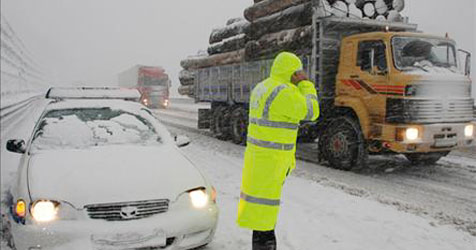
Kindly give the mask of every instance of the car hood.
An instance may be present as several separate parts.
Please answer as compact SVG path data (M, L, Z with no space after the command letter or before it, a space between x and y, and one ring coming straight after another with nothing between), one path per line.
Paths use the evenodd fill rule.
M206 185L206 181L202 175L175 147L163 145L156 147L128 147L122 146L98 147L85 150L65 150L45 151L32 155L29 165L28 174L28 179L30 194L33 200L42 199L48 199L60 201L66 201L77 208L92 204L149 200L154 199L164 199L175 200L180 193L190 189Z

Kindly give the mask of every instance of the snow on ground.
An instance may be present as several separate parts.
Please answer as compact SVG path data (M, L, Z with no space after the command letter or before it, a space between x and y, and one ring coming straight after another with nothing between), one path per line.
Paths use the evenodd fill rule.
M168 110L189 112L195 114L197 114L198 109L205 109L210 108L210 104L208 103L193 103L193 100L194 99L186 98L174 98L170 100L170 105L168 108Z
M380 249L464 249L473 250L476 245L476 239L465 232L459 231L450 226L440 226L434 221L395 209L372 200L351 195L334 188L327 187L313 181L292 176L286 181L282 200L283 202L277 229L278 241L278 248L283 249L303 250L308 249L346 249L361 250ZM221 152L218 145L208 145L201 140L184 149L185 153L199 168L203 169L215 185L218 192L218 203L221 213L216 239L207 249L250 249L250 231L238 228L235 223L241 176L242 158L238 156L228 155ZM198 135L190 135L195 141L200 140ZM179 129L176 133L185 133Z

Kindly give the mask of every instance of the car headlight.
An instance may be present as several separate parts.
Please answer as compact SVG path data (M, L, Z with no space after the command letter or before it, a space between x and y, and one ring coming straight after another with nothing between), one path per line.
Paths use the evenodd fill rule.
M204 188L202 188L198 189L192 190L188 192L192 205L196 208L202 208L206 206L208 204L209 198Z
M38 222L48 222L56 219L57 217L58 210L59 206L59 203L54 201L44 200L38 200L33 204L31 209L31 213L34 219Z
M468 124L470 125L465 126L464 133L466 137L473 137L474 131L474 125L472 124Z
M408 140L415 140L419 138L419 132L418 128L407 128L405 132L405 138Z

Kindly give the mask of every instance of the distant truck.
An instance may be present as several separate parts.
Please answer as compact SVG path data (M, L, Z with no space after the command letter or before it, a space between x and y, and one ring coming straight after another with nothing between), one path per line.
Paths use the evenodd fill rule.
M346 170L356 167L364 167L368 154L403 154L414 164L433 164L452 150L474 145L475 126L472 109L474 101L471 97L470 54L457 49L455 41L447 37L437 37L419 32L416 25L407 23L332 17L321 18L315 13L313 25L314 32L312 53L300 56L318 91L321 115L317 123L303 123L300 129L300 139L304 141L314 141L318 139L319 153L316 157L327 160L332 167ZM199 110L198 128L209 128L217 138L232 140L236 143L245 143L250 93L255 85L269 76L272 60L264 60L230 65L209 67L196 70L194 98L196 102L211 102L211 109ZM460 61L457 52L463 52L465 59Z
M144 104L145 106L153 108L166 108L169 104L169 91L171 83L168 75L167 75L162 67L152 66L137 65L123 72L118 75L118 86L125 88L133 88L138 90L141 95L140 102Z

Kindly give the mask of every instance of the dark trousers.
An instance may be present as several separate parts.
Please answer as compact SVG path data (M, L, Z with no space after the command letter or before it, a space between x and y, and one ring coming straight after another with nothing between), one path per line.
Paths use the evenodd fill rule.
M277 245L276 242L276 238L274 230L270 230L272 231L253 231L252 242L252 250L276 250Z

